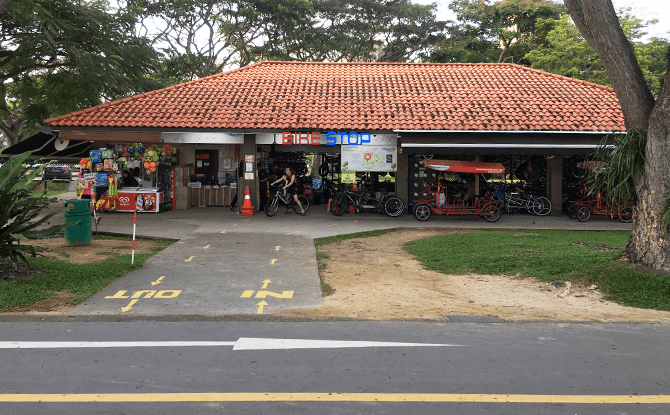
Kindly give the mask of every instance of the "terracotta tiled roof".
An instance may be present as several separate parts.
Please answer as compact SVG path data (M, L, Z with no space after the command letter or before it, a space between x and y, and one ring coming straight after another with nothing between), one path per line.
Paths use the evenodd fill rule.
M121 127L175 129L198 128L208 129L283 130L467 130L520 131L625 131L624 122L619 103L612 88L560 76L512 64L449 64L265 62L112 102L45 121L46 125L57 127Z

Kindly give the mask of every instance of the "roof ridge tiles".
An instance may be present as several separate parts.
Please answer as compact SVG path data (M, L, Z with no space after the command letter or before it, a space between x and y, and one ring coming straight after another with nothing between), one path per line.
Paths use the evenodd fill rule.
M570 81L576 83L595 87L606 90L610 92L614 92L614 89L611 87L587 81L556 74L549 72L536 69L531 67L527 67L522 65L510 63L504 63L498 65L506 65L515 67L541 74L545 76L549 76Z

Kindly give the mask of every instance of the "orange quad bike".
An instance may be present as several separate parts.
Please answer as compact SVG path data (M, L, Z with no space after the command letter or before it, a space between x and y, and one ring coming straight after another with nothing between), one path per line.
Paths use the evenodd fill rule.
M420 221L426 221L432 214L445 215L478 215L488 221L495 222L500 218L501 211L495 193L489 194L482 198L476 197L473 188L468 189L465 195L455 197L444 194L444 187L442 183L430 184L424 181L423 199L415 200L414 215ZM452 160L441 160L425 159L421 162L425 168L447 173L489 174L501 175L505 172L505 168L502 164Z

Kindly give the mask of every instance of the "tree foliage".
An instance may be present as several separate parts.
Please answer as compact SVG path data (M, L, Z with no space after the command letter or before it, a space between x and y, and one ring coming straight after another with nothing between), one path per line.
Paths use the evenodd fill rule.
M29 152L11 159L0 167L0 260L0 266L9 264L5 260L15 263L19 260L26 262L26 255L36 256L37 251L45 250L20 242L24 239L46 239L54 237L62 230L71 224L54 225L45 228L49 220L64 209L59 210L40 217L41 211L51 203L56 202L58 198L46 198L44 194L36 195L32 193L33 179L45 169L48 164L44 164L41 168L28 170L24 165L29 156Z
M570 20L566 14L559 21L540 19L537 25L551 28L548 32L544 43L526 54L526 58L534 68L574 78L609 86L612 86L602 62L598 55L583 37L579 31ZM618 14L620 23L625 35L632 45L639 64L645 79L652 93L657 96L660 90L661 82L665 70L664 55L670 43L666 40L654 38L647 43L642 43L641 38L646 35L645 28L654 21L645 22L632 15L630 9L621 9Z
M509 62L525 64L524 57L526 53L542 43L547 32L551 27L546 24L538 25L541 20L555 20L565 13L563 6L548 0L506 0L492 3L488 0L453 0L448 7L457 15L457 23L449 27L447 39L436 47L428 59L433 62Z
M264 60L337 61L412 61L428 51L432 44L443 38L445 23L436 20L436 5L419 5L407 0L348 0L317 0L313 1L299 0L279 1L273 0L132 0L133 8L145 10L142 34L150 37L166 58L160 75L165 79L192 79L220 72L226 68L237 67ZM151 27L159 27L159 31L152 31Z
M148 80L147 75L153 70L157 55L146 40L133 35L137 16L125 9L110 9L102 1L86 0L27 0L10 2L0 16L0 78L3 82L0 89L5 98L0 107L1 122L0 129L12 145L28 134L35 132L43 119L89 107L117 98L154 89L157 85Z

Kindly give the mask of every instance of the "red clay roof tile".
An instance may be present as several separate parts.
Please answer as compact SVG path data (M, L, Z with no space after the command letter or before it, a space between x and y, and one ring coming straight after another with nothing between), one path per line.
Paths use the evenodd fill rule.
M44 121L46 125L57 127L126 127L238 129L381 130L412 130L585 131L626 131L618 99L611 88L560 76L512 64L449 64L264 62L216 75L123 99Z

